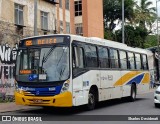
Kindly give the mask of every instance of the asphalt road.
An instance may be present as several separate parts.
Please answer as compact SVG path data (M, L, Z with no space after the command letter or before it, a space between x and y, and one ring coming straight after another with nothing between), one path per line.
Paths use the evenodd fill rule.
M58 121L54 121L54 124L56 123L61 124L59 123L70 124L77 124L81 123L90 124L102 124L100 123L106 124L106 121L101 121L104 120L109 120L111 121L107 121L107 124L111 123L112 124L116 123L121 124L129 124L127 123L134 124L136 123L141 124L151 124L149 123L156 124L160 124L160 117L158 122L156 121L157 122L135 121L128 121L124 122L120 121L115 121L118 119L116 118L131 117L129 116L134 117L136 116L139 117L147 115L147 116L154 115L160 115L160 108L156 108L154 107L153 96L153 92L148 93L142 94L137 96L137 100L134 102L128 102L127 99L121 99L111 100L103 102L100 103L95 110L90 111L86 111L85 108L85 106L82 106L70 109L62 108L64 109L56 109L58 108L48 109L47 111L40 107L41 108L37 108L28 110L23 110L11 112L3 113L1 114L6 115L15 115L22 116L20 115L27 116L27 115L34 116L32 115L37 116L45 117L45 120L54 120L55 118L59 120ZM77 117L78 119L78 121L76 122L72 120L76 120ZM53 123L51 122L46 122L49 123ZM69 119L69 120L66 119L70 118ZM115 115L113 116L110 115Z

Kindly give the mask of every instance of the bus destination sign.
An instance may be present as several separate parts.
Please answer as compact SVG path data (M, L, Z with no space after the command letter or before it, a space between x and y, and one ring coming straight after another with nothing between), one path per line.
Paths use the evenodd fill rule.
M44 38L32 39L34 40L31 39L24 41L24 45L26 46L39 45L45 45L49 44L47 45L59 43L63 43L64 39L64 37L51 37L49 38Z

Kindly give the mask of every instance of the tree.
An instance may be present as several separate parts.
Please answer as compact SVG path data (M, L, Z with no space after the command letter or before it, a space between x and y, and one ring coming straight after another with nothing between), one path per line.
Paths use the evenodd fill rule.
M113 31L113 30L116 26L115 22L116 20L121 21L122 19L122 0L104 0L104 16L105 28L108 30ZM125 15L125 19L131 21L133 20L134 14L134 9L133 9L135 5L135 4L134 0L125 0L124 5L125 5L125 9L124 11Z
M127 44L129 46L136 47L140 47L144 48L144 43L143 39L147 39L146 38L148 34L147 30L145 30L139 26L135 27L130 25L125 25L125 44ZM116 37L116 41L121 42L122 40L122 29L118 30L115 32Z
M149 26L151 32L152 23L153 24L156 18L156 12L155 14L156 8L154 7L150 7L153 3L147 0L141 0L140 5L136 5L135 14L134 22L137 24L139 24L139 26L142 26L145 30L146 26Z
M146 39L146 41L144 45L145 49L146 48L157 46L157 36L155 35L148 35Z

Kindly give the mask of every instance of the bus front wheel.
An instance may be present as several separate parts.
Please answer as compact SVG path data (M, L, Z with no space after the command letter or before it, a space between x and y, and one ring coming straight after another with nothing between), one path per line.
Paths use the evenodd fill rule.
M92 89L89 93L88 100L87 109L89 110L93 110L95 108L96 102L96 96L94 91Z

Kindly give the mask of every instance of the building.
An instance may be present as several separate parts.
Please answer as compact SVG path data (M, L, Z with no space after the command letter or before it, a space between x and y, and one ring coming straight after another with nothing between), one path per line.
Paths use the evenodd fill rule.
M75 25L75 33L78 34L88 37L97 37L104 38L103 25L103 0L74 0L75 12L75 17L74 21Z
M8 34L8 37L12 37L10 39L13 40L14 38L14 42L16 42L21 38L34 35L34 27L34 0L0 0L0 22L1 26L0 31L0 36L6 33ZM56 5L57 3L52 0L53 1L47 0L38 0L37 19L37 23L38 33L39 35L42 34L54 33L56 29L55 22L56 24ZM3 37L0 41L2 43L6 43L9 39L6 39L6 37Z
M97 37L104 38L103 19L103 0L64 0L58 0L56 1L60 3L57 5L57 9L58 29L59 33L69 33L69 30L71 34L73 34L82 35L88 37ZM62 30L62 27L64 27L64 30ZM70 24L70 28L68 28L69 26Z
M102 0L89 0L37 0L38 4L37 15L37 23L38 35L56 33L68 33L86 36L87 37L98 37L103 38L103 9ZM33 31L34 27L34 0L0 0L0 26L1 24L0 33L0 37L5 33L9 34L5 31L8 31L10 35L13 34L14 38L13 37L10 39L16 39L15 42L21 38L34 35ZM4 43L7 41L4 36L3 38L1 38L0 43Z

